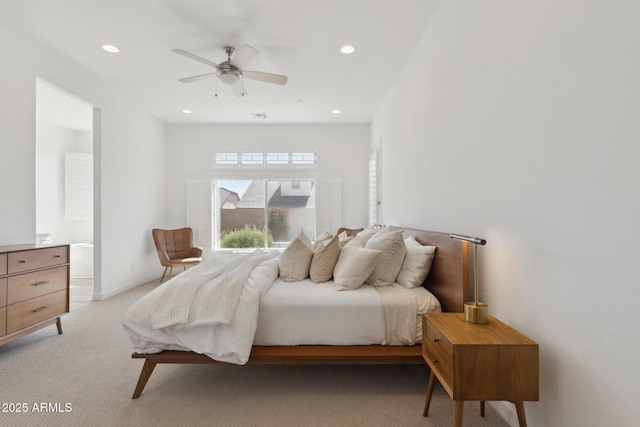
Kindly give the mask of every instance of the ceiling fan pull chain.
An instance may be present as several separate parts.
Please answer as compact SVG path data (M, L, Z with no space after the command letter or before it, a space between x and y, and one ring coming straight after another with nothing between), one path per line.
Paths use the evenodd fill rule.
M218 80L216 77L215 82L215 93L214 97L218 97L217 89L218 85Z

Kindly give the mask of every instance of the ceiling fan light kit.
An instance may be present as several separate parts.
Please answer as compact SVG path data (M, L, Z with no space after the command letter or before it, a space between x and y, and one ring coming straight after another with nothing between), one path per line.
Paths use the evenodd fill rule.
M285 85L288 79L287 76L263 72L243 70L243 66L255 58L260 53L251 46L245 45L236 52L235 48L226 45L224 49L228 59L218 64L201 57L180 49L173 49L174 52L215 68L215 72L179 79L181 83L188 83L215 76L222 82L233 87L237 96L245 96L246 92L243 86L242 90L235 89L237 83L245 78L274 84Z

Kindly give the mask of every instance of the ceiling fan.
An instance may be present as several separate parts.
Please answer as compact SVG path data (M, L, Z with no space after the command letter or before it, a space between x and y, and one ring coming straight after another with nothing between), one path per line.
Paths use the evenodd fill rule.
M235 48L226 45L224 49L228 59L218 64L196 55L180 49L173 49L173 52L205 64L215 68L215 72L189 77L178 80L183 83L188 83L216 76L224 83L231 86L237 96L245 96L246 92L244 89L244 78L275 84L284 85L287 83L287 76L263 72L255 71L243 70L244 66L256 57L259 53L256 49L247 45L245 45L236 52Z

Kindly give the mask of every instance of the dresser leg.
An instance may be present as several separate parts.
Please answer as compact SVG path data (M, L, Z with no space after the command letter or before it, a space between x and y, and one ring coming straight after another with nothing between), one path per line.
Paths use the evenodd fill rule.
M423 416L426 417L428 413L429 408L435 382L436 377L432 370L429 379L427 393L423 412Z
M462 400L456 400L455 403L455 412L454 427L462 427L463 414L464 406L464 401Z
M61 318L59 316L56 320L56 324L57 328L59 334L63 334L62 326L61 322Z
M481 417L484 417L485 415L485 401L480 401L480 413Z
M513 403L515 403L516 409L519 425L521 427L527 427L525 412L524 405L522 401L517 401Z

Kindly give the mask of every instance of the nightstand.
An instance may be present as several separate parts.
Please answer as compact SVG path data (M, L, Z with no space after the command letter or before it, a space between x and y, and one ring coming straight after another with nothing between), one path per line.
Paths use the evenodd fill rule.
M526 420L523 401L538 401L539 355L539 348L538 344L491 316L487 324L476 324L465 321L463 313L425 313L423 317L422 355L431 369L423 415L427 416L436 376L450 397L455 401L455 427L462 427L464 400L476 400L481 402L481 415L484 416L484 402L503 400L515 402L520 427L526 426Z

